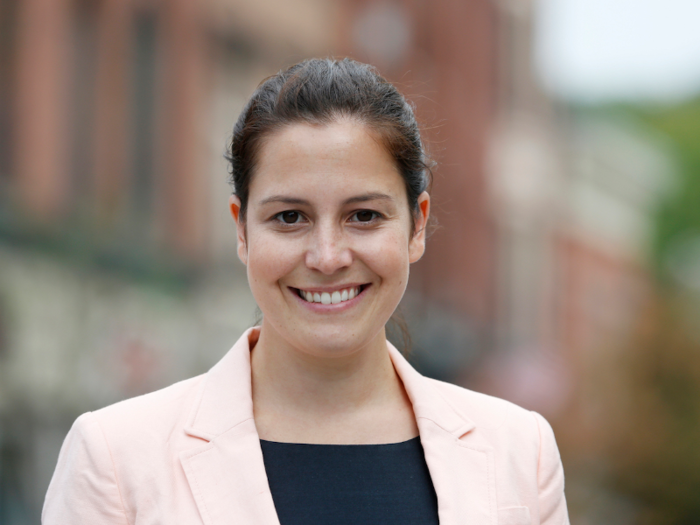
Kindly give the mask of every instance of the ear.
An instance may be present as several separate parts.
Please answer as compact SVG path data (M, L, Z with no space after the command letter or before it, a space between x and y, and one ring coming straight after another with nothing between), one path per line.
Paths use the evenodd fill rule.
M247 263L247 246L245 233L246 233L245 224L240 214L241 208L241 200L235 195L231 195L229 198L229 208L232 216L236 223L237 237L237 253L239 258L245 266Z
M414 263L420 259L425 251L426 229L428 222L430 211L430 197L428 193L424 191L418 196L418 213L414 218L415 224L414 233L409 243L409 259L410 263Z

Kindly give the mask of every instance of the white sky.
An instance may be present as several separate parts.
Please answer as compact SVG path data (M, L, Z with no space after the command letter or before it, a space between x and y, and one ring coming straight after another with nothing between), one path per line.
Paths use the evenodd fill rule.
M537 0L538 6L535 59L543 81L551 90L568 99L587 101L600 101L614 99L671 100L683 98L700 92L700 0Z

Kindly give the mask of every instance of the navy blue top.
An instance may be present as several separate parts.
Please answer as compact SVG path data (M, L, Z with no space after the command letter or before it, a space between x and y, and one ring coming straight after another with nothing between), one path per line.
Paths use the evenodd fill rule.
M438 524L437 499L424 456L419 437L401 443L374 445L326 445L283 443L261 440L264 462L272 496L281 525L429 525Z

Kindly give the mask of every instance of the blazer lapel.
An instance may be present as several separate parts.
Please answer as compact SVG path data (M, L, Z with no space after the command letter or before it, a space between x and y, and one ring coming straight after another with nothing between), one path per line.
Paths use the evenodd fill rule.
M258 438L252 418L205 445L183 453L180 458L205 525L225 525L244 524L279 525L273 501L270 492Z
M202 444L179 454L181 462L203 520L206 525L227 525L242 524L279 525L268 483L260 444L253 417L250 368L250 347L258 337L258 330L252 329L245 333L223 359L209 371L202 386L185 430L189 435L203 440Z
M440 525L495 525L497 521L493 449L479 437L474 424L467 416L456 411L439 393L430 380L420 375L393 346L389 345L390 354L396 370L402 381L413 406L427 465L437 494Z
M441 525L467 524L472 525L492 525L496 523L497 514L496 509L493 456L490 448L469 444L469 439L462 441L447 433L432 421L424 418L419 418L418 423L420 434L426 460L437 495L439 519Z

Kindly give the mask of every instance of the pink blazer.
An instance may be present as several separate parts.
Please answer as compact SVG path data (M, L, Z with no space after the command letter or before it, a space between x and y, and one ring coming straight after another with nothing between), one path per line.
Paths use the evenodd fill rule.
M65 440L44 504L42 519L43 525L174 525L178 524L235 525L279 525L268 484L253 415L249 343L249 329L225 356L207 373L152 393L79 416ZM424 377L414 370L396 349L389 345L390 356L412 403L428 468L438 497L440 525L555 525L568 524L562 465L551 427L540 415L495 398Z

